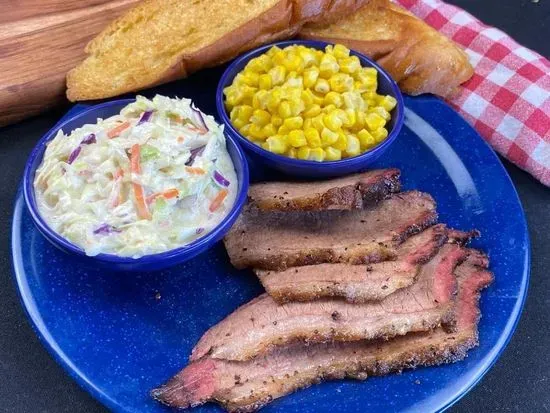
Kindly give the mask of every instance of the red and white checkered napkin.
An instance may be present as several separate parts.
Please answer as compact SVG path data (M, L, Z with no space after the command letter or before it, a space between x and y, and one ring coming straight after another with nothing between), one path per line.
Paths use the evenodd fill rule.
M438 0L396 0L404 7L433 27L462 46L468 54L475 71L473 77L462 86L458 94L448 101L499 153L523 169L528 171L545 185L550 186L550 62L540 55L520 45L502 31L485 25L468 13L461 9Z

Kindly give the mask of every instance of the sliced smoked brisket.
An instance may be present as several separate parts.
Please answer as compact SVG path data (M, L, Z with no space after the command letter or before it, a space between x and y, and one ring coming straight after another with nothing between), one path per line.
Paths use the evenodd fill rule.
M385 198L392 193L399 192L401 186L399 181L400 171L396 169L375 170L326 181L308 182L268 182L251 185L248 193L249 205L264 211L313 211L337 209L342 210L360 209L364 207L365 203L378 201Z
M449 332L442 328L422 333L413 333L387 341L332 342L307 346L296 344L277 349L272 353L247 361L229 361L206 357L192 363L161 387L152 391L152 397L172 407L185 408L213 401L233 412L247 412L256 410L275 399L323 380L349 378L365 379L369 376L385 375L405 369L452 362L463 359L467 351L478 344L477 323L480 315L478 307L479 291L491 283L493 276L486 270L466 262L454 270L458 280L458 296L456 302L456 331Z
M380 338L388 338L414 331L425 331L439 325L452 317L453 295L456 288L456 281L453 272L455 268L466 256L465 251L455 244L446 244L433 259L421 268L417 281L409 287L397 291L383 300L375 303L355 304L333 299L325 299L312 302L292 302L281 305L277 304L268 294L263 294L235 311L205 333L193 350L191 359L196 360L205 356L230 360L246 360L271 350L274 346L278 346L297 341L310 343L332 341L349 341Z
M293 212L261 213L254 211L247 211L241 215L224 240L232 264L237 268L251 267L260 269L279 270L294 266L333 262L358 264L362 263L377 262L396 257L396 247L410 236L419 232L435 223L437 219L436 204L430 195L415 191L396 194L364 209L347 211Z
M282 271L259 270L255 271L267 292L277 303L285 303L291 301L309 301L321 298L339 297L351 302L379 301L397 290L412 285L419 271L420 264L429 261L446 241L446 227L442 224L437 224L410 238L396 249L398 259L394 261L387 261L378 263L353 265L345 263L326 263L306 266L292 267Z

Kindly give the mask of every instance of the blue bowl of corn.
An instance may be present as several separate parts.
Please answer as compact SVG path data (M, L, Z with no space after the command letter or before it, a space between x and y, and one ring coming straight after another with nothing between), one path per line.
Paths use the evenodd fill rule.
M398 135L403 123L403 98L395 81L380 67L368 58L341 45L317 41L290 40L266 45L240 56L227 68L219 82L216 95L217 111L229 134L241 144L253 161L287 174L307 178L335 177L364 170L387 150Z

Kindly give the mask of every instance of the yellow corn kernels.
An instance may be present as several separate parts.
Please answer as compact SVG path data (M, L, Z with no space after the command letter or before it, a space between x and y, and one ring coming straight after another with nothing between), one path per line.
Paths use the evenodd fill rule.
M314 148L310 150L309 158L307 159L314 161L321 162L324 160L325 156L324 150L321 148Z
M286 78L286 68L283 66L279 66L279 65L270 69L268 73L271 78L272 85L274 86L283 84Z
M291 100L293 101L289 101L289 103L291 111L291 116L298 116L304 111L305 107L305 103L301 100Z
M255 109L252 116L250 120L252 123L262 127L263 126L267 125L270 121L271 119L271 115L267 111L260 109Z
M325 54L322 58L320 64L320 76L326 79L339 72L339 66L337 60L335 56L329 54Z
M298 54L302 59L306 68L308 68L312 66L317 64L317 58L315 53L311 50L307 48L305 48L300 50Z
M323 94L327 94L330 90L330 87L328 81L325 79L319 78L316 83L314 87L314 90L319 93Z
M253 96L252 101L252 107L255 109L265 109L267 106L267 104L269 92L265 90L260 90Z
M307 142L304 131L300 130L291 130L293 131L289 132L287 140L288 144L294 147L299 147L308 145L307 144Z
M345 58L341 59L340 63L340 70L344 73L349 74L353 74L357 72L361 69L361 65L359 59L355 56Z
M375 92L377 87L377 81L375 77L369 76L364 76L362 80L360 80L366 92Z
M282 49L278 48L280 50L276 50L271 56L272 61L275 65L280 66L282 66L286 58L286 53Z
M320 106L316 104L312 104L309 108L304 111L303 115L307 118L311 118L316 116L320 114L321 112L321 108Z
M307 107L311 106L314 103L313 100L312 94L308 93L304 90L301 93L301 99L305 105Z
M276 113L279 105L280 105L281 101L281 96L282 94L280 89L275 89L268 93L266 100L266 110L267 110L271 113Z
M350 51L348 48L340 44L335 44L332 51L334 56L339 59L344 59L349 57Z
M322 113L329 114L335 110L337 109L335 105L331 104L327 105L322 108Z
M364 111L356 111L358 110L355 111L356 117L356 121L353 129L357 131L363 129L366 125L365 118L366 120L366 115Z
M363 93L368 91L368 87L363 83L357 80L355 80L354 83L354 90L359 93Z
M239 131L243 136L247 136L247 138L250 134L249 132L250 130L251 124L247 124L240 128L239 127Z
M348 137L346 134L341 131L339 131L337 140L331 145L335 148L342 151L345 151L347 147Z
M347 91L349 92L344 92L342 95L344 106L346 109L363 110L365 109L365 105L364 101L362 97L359 93L351 91Z
M353 89L354 82L351 76L344 73L336 73L330 77L329 81L330 89L333 91L341 93L349 91Z
M339 150L330 146L325 148L325 160L330 161L336 161L341 159L342 157L342 152Z
M392 96L388 95L382 97L379 102L379 105L385 109L386 111L390 112L395 108L397 104L397 100Z
M249 135L256 140L261 140L265 138L265 137L260 126L256 124L253 124L250 126Z
M272 85L272 79L270 75L268 74L263 74L259 76L259 80L258 83L260 89L267 90L271 89Z
M298 88L300 90L300 94L303 89L303 79L301 76L297 76L295 77L288 77L285 83L285 85L287 85L290 87L294 88ZM296 72L291 72L294 73Z
M297 151L297 158L300 159L304 160L308 160L311 152L311 148L307 147L303 146L305 147L300 147Z
M343 123L342 119L338 116L338 114L335 110L333 111L332 111L323 118L325 126L331 130L332 131L337 131L341 128Z
M344 104L344 101L342 95L336 92L330 91L325 95L324 102L325 105L333 104L335 106L339 108L340 107Z
M261 131L264 137L267 138L268 138L277 134L277 130L275 126L271 123L268 124L262 127Z
M244 96L243 92L239 89L235 89L234 87L228 87L224 89L224 93L226 97L226 103L229 108L232 108L242 102Z
M237 118L244 122L248 122L253 113L253 109L251 106L247 105L242 105L238 106L239 109Z
M347 156L356 156L360 154L361 152L360 142L359 140L356 136L352 135L348 135L347 138L347 143L346 152Z
M322 129L321 136L321 143L323 147L332 145L338 141L339 136L337 132L332 131L326 127Z
M303 125L303 118L299 117L300 116L296 116L294 117L290 117L285 119L283 123L283 127L284 126L290 130L301 129Z
M380 106L377 106L369 109L369 113L375 113L382 117L385 121L388 121L391 117L390 113Z
M266 53L250 60L243 70L236 75L231 85L224 89L225 103L231 123L242 135L271 152L299 159L319 161L333 161L357 155L375 146L389 136L386 126L397 103L395 97L377 95L377 69L370 67L362 67L359 58L350 54L349 48L338 44L333 46L327 46L324 51L300 45L289 46L284 48L272 47Z
M259 76L256 72L251 72L244 75L243 75L242 79L243 83L249 86L254 87L258 87L259 81Z
M288 150L288 146L283 136L276 135L266 139L265 143L262 145L264 149L277 154L283 154Z
M257 57L257 58L250 60L244 70L248 69L250 71L258 73L265 73L274 65L270 57L264 54Z
M371 132L372 135L376 142L377 143L381 142L383 140L388 136L388 132L386 128L382 127L378 129Z
M282 101L278 108L278 113L281 118L285 119L291 116L292 114L290 105L288 101Z
M295 159L297 158L297 149L292 147L287 151L286 156L290 158Z
M283 125L279 127L277 131L277 134L282 135L286 135L291 131L284 125Z
M246 123L243 121L239 119L236 119L232 121L233 125L238 129L240 129L245 126Z
M282 49L277 46L274 46L269 49L269 51L265 54L269 57L273 59L276 54L282 52Z
M310 127L304 129L304 135L306 139L308 146L312 148L320 147L321 145L321 139L320 134L317 129Z
M283 123L283 119L279 116L275 115L272 115L271 118L271 124L276 128L280 127Z
M319 69L316 67L310 67L303 71L303 84L305 88L313 88L315 85L319 77Z
M357 118L356 113L353 109L346 109L345 112L345 120L343 120L343 127L348 129L352 129L355 126Z
M238 114L240 110L240 108L241 107L237 106L232 109L231 108L230 115L230 120L233 121L237 119L238 118Z
M294 71L298 73L300 73L304 70L305 66L305 63L302 58L298 55L293 53L294 54L289 54L283 63L283 67L284 65L288 71Z
M357 136L360 142L360 144L363 150L368 149L372 147L376 144L376 142L374 138L367 130L363 129L361 129L357 134Z
M365 118L365 121L367 126L370 131L373 131L378 129L384 126L386 122L384 118L383 118L379 115L375 113L368 113Z
M320 114L312 118L312 126L319 132L321 132L325 127L322 114Z

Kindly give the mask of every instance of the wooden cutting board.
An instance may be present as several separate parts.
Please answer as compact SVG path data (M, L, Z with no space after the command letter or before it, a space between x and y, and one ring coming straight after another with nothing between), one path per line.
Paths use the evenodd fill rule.
M38 113L65 100L65 74L85 57L84 50L86 44L111 21L141 0L7 0L0 14L0 126L14 122Z

